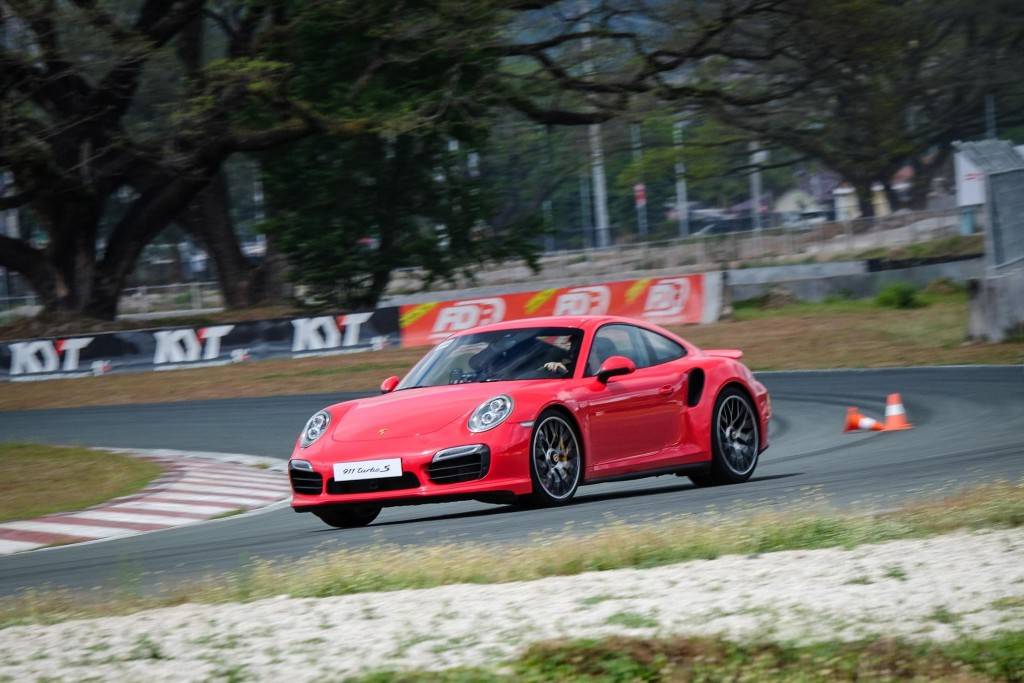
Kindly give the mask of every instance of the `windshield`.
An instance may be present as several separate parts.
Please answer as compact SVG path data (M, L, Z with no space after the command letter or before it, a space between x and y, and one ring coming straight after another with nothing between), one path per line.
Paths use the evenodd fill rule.
M572 376L580 349L582 331L570 328L524 328L475 333L451 338L441 343L420 360L399 384L397 389L490 381L567 378Z

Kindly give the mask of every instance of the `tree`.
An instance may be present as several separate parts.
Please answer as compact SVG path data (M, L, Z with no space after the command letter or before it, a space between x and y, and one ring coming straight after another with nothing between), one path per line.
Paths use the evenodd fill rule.
M371 134L344 141L320 137L311 138L269 155L266 194L274 214L267 227L289 259L294 280L308 287L307 300L352 309L373 307L384 292L396 267L418 267L429 279L449 279L489 260L523 258L532 264L539 221L527 218L512 226L496 224L493 195L480 177L467 168L464 155L449 147L451 140L440 131L427 135L400 135L391 140Z
M578 2L543 0L421 0L393 3L340 0L141 0L122 2L98 0L0 0L0 168L14 174L16 192L0 200L0 208L27 207L46 232L46 245L9 237L0 237L0 265L26 276L49 314L114 317L119 296L144 246L177 219L199 231L218 259L222 284L233 300L231 283L248 281L252 274L238 259L226 213L218 174L231 155L264 151L317 133L352 139L365 135L401 135L438 121L484 117L491 108L511 106L542 124L582 124L607 120L626 107L635 93L663 91L679 98L704 98L715 90L733 104L762 102L780 93L761 87L739 94L717 82L689 79L688 70L710 60L756 62L774 57L773 42L795 0L710 0L679 8L634 0L598 1L580 11ZM341 70L315 76L330 96L313 101L303 96L311 71L293 68L293 53L312 37L319 45L333 38L347 41ZM114 195L128 197L128 205L108 228Z
M1024 88L1019 77L1024 67L1024 5L990 0L967 3L954 0L828 0L810 5L798 20L800 39L784 47L777 59L748 66L738 79L780 79L807 84L787 98L742 106L723 100L709 100L712 115L747 131L751 138L786 146L819 161L841 175L857 189L863 215L872 215L871 185L882 182L896 207L890 181L897 170L910 163L916 172L910 205L922 208L933 176L947 160L952 141L978 136L985 131L984 102L988 95L999 101L1004 124L1024 123Z
M0 25L6 37L0 50L0 167L14 174L16 194L3 198L2 208L29 207L42 225L49 241L44 247L7 236L0 238L0 264L24 275L40 297L47 313L82 314L108 319L115 315L118 297L144 246L181 215L219 175L222 165L232 154L264 150L317 132L354 137L370 130L414 128L453 102L448 98L460 82L457 73L446 88L431 90L404 89L388 102L363 99L384 63L401 63L407 69L429 54L430 46L451 38L443 24L422 23L413 38L388 34L386 15L395 13L395 7L341 0L321 3L283 2L221 2L145 0L128 8L87 0L67 3L0 1ZM368 36L366 52L352 51L345 84L329 116L296 95L287 56L289 43L313 10L323 19L325 6L330 12L333 30ZM218 30L222 54L201 56L195 44L200 21ZM103 235L100 228L113 196L128 189L132 198L122 217ZM165 92L155 103L160 115L137 111L143 87L163 82ZM208 218L202 222L209 243L230 242L232 235ZM215 184L202 204L222 201ZM84 26L91 44L74 42ZM425 49L424 54L409 51L409 43ZM182 59L175 60L174 46L180 47Z

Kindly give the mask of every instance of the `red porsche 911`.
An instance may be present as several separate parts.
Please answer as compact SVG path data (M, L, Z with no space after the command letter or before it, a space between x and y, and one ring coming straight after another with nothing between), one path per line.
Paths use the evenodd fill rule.
M381 386L383 395L337 403L313 415L302 430L288 465L295 511L312 512L331 527L354 527L370 524L385 506L465 499L550 506L568 503L582 484L666 474L688 476L697 486L747 481L766 446L771 407L767 390L739 360L741 351L702 349L657 326L630 319L607 316L533 318L484 326L452 335L428 352L402 380L390 376Z

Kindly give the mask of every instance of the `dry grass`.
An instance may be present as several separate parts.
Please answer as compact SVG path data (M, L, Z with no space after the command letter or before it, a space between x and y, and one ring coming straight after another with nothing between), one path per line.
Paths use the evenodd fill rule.
M963 296L925 297L929 304L922 308L903 310L881 308L868 301L844 301L822 304L798 304L775 310L738 310L733 321L684 329L681 334L704 348L724 346L743 348L745 362L756 370L852 367L889 367L915 365L970 364L986 363L1011 364L1024 362L1024 343L1017 342L997 344L965 343L967 305Z
M405 349L317 358L271 360L218 367L177 371L132 373L75 379L7 384L0 394L0 410L15 410L172 401L314 393L373 389L388 375L405 373L423 353L423 349Z
M676 328L678 332L704 348L731 347L744 349L746 362L755 370L848 367L879 367L923 364L1018 363L1024 360L1024 343L963 344L967 304L962 296L933 297L927 307L911 310L881 309L870 302L846 301L821 304L800 304L768 311L745 309L736 311L735 320L710 325ZM297 360L282 359L211 368L160 373L139 373L8 385L0 395L0 410L65 407L362 390L374 390L387 375L402 375L422 354L424 349L404 349Z
M247 601L285 594L298 597L316 597L466 583L498 583L629 567L643 568L726 555L857 545L943 533L959 529L1024 526L1024 484L994 484L876 516L844 514L829 510L813 499L783 510L753 509L745 513L683 515L641 525L610 524L591 534L546 534L521 545L469 543L416 547L388 545L321 553L298 561L258 561L237 572L168 587L159 595L106 594L95 590L85 599L80 593L38 592L0 602L0 625L32 621L51 621L83 616L104 615L191 602L224 602Z
M161 473L161 468L153 462L123 455L77 448L13 444L0 444L0 521L31 518L50 513L81 509L140 490Z

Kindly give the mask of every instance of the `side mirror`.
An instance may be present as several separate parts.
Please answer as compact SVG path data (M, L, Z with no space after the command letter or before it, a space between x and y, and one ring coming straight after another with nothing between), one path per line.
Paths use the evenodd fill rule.
M384 394L394 391L399 382L399 378L396 376L390 376L381 383L380 387L381 393Z
M596 376L597 380L602 383L607 383L610 378L615 376L631 374L636 370L635 363L627 357L615 355L608 358L603 362Z

